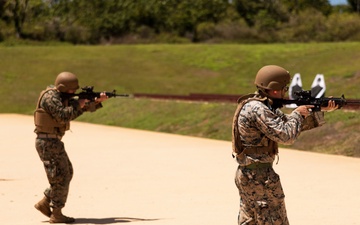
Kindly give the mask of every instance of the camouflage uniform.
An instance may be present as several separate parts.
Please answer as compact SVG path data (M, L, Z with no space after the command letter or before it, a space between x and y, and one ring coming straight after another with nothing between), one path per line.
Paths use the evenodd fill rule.
M51 206L54 208L64 208L67 198L69 189L69 185L73 175L73 170L72 165L69 159L64 147L64 143L60 140L55 138L36 138L36 148L40 157L40 158L44 165L45 170L49 183L50 183L50 187L46 189L44 193L51 201Z
M63 208L67 199L69 189L69 185L73 175L73 168L65 149L64 144L61 140L67 129L69 129L69 124L71 120L73 120L82 114L87 108L81 109L77 100L73 99L65 100L61 98L61 93L54 88L50 87L41 94L38 104L38 109L40 108L46 112L56 123L63 124L68 124L66 129L56 128L51 132L45 132L37 126L34 132L38 134L35 143L36 149L43 164L46 172L50 187L45 190L44 194L51 200L50 204L52 208ZM98 107L102 107L100 103Z
M285 115L280 109L272 109L270 102L266 99L256 99L246 102L242 107L238 108L238 112L239 116L234 120L238 129L239 140L244 148L252 151L242 152L241 157L237 157L238 167L235 178L235 183L239 190L240 198L240 208L238 220L238 225L285 225L289 224L286 212L284 198L285 196L280 181L279 175L273 170L272 165L277 153L277 143L288 144L292 144L301 132L302 128L303 117L298 112L294 111L289 115Z

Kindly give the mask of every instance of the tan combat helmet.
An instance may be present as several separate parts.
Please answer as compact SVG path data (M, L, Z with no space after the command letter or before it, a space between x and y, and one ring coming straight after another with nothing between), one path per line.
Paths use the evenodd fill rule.
M75 74L68 72L61 72L57 77L55 81L55 85L58 91L59 90L61 92L66 92L70 90L77 90L79 87L79 83L77 78Z
M289 84L290 80L290 75L288 71L283 68L279 66L273 65L269 65L262 67L258 72L255 79L255 84L259 90L281 90Z

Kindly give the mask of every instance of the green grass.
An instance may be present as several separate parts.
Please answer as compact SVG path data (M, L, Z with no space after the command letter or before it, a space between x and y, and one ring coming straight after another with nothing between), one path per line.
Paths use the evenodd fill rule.
M231 119L233 115L233 110L234 104L207 103L195 102L171 101L140 99L111 99L106 102L106 108L99 110L94 113L85 114L77 120L115 126L119 126L163 132L172 133L217 139L230 140L231 134Z
M104 108L94 113L85 114L77 120L80 121L139 129L208 138L231 141L231 126L233 114L237 104L227 103L208 103L176 101L164 101L144 99L110 99L105 104ZM316 152L360 157L360 122L359 111L350 111L339 110L329 113L325 113L326 124L319 128L304 132L300 136L294 144L290 146L281 146ZM285 112L290 112L290 109L284 109Z
M32 114L39 94L46 86L53 83L57 74L62 71L72 71L79 77L81 86L90 85L95 86L95 91L111 90L116 89L118 93L150 93L173 94L206 93L229 94L246 94L254 91L254 76L260 67L267 64L279 64L293 73L301 73L304 88L309 90L316 73L325 74L327 89L326 95L339 96L344 93L347 98L360 98L360 74L358 66L360 62L360 43L312 43L308 44L210 45L202 44L162 45L79 46L60 45L52 46L0 46L0 93L3 97L0 106L0 113L15 113ZM174 101L157 101L145 99L111 99L104 103L104 108L94 113L89 113L77 119L83 121L118 126L226 140L231 140L231 121L236 104L194 103ZM321 128L303 133L293 147L300 149L353 156L360 156L359 128L360 124L359 112L338 111L326 115L328 123Z

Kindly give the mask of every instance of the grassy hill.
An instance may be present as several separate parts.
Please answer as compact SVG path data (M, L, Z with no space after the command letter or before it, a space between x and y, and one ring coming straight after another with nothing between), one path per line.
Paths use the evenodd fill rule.
M253 80L258 69L267 64L279 64L293 73L301 73L304 88L309 90L316 73L325 74L327 89L326 95L339 96L344 93L347 98L360 98L359 88L360 84L360 43L312 43L310 44L213 45L195 45L191 44L181 45L134 45L100 46L0 46L0 92L3 98L0 104L0 113L15 113L32 114L40 91L53 82L57 74L62 71L72 71L79 77L81 86L90 85L95 86L95 91L111 90L116 89L118 93L150 93L173 94L205 93L228 94L246 94L254 91ZM227 140L231 139L231 121L236 105L220 103L195 103L175 101L158 101L146 99L110 99L105 104L104 109L84 115L77 120L111 125ZM328 123L321 128L303 133L295 144L289 147L314 151L353 156L360 156L360 111L352 112L339 110L325 115Z

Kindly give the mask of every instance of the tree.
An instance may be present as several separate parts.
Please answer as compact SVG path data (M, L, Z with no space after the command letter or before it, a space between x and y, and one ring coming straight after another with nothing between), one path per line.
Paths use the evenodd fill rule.
M3 20L10 24L12 23L14 26L16 34L16 37L21 38L25 38L28 36L24 32L24 24L34 20L34 18L43 4L42 0L2 0L0 3L0 9L2 8L0 15Z
M360 14L360 0L347 0L349 5L350 5L351 8L353 12L358 12L356 13Z
M254 0L250 1L246 0L234 0L233 2L236 9L240 15L247 23L251 27L255 25L258 19L265 19L269 21L274 21L270 23L273 23L275 21L286 22L288 19L288 14L281 0Z
M289 11L292 12L298 13L307 9L311 8L321 12L324 15L328 16L331 12L332 7L328 0L281 0L288 8Z
M196 41L198 40L196 27L203 22L211 22L216 24L224 18L226 14L228 6L228 0L199 0L195 1L191 0L178 0L176 5L174 5L170 16L166 23L167 27L178 32L182 36L188 33L192 35L192 40Z
M25 21L26 17L29 0L10 0L5 3L5 8L9 13L9 18L14 24L14 25L16 32L16 36L21 39L24 35L23 34L23 25Z
M5 0L0 0L0 19L5 20L6 20L6 6L5 8L7 1Z

